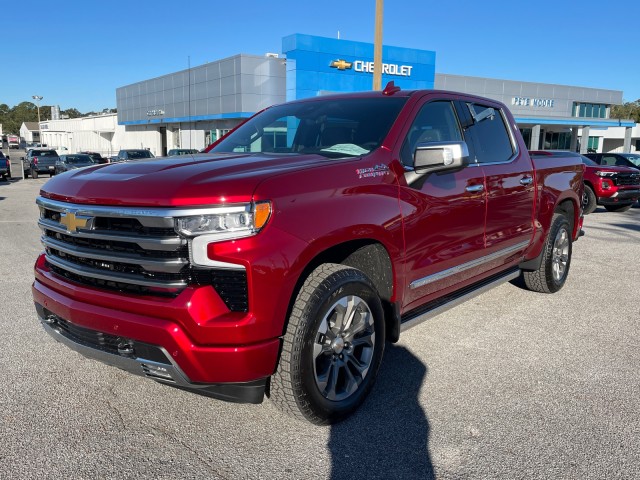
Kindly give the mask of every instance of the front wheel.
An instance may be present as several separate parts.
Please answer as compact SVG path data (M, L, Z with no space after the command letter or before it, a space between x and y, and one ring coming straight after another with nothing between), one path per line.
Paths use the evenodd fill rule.
M550 228L542 252L543 257L540 266L537 270L528 272L524 270L523 277L526 285L529 290L544 293L554 293L560 290L565 284L568 274L571 260L572 248L572 240L569 222L565 216L561 214L554 214L552 220Z
M632 206L634 204L627 204L623 205L605 205L606 210L610 212L625 212L629 210Z
M583 201L583 213L586 215L592 213L597 207L597 199L595 194L593 190L587 185L584 186Z
M271 378L269 396L276 406L285 412L319 425L336 423L350 414L364 401L374 384L383 354L385 338L383 309L377 292L371 281L360 270L336 264L324 264L312 272L306 280L295 301L284 338L282 352L277 371Z

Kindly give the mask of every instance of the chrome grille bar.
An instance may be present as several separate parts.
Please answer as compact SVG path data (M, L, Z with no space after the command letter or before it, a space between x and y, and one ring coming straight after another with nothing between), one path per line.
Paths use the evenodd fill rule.
M187 259L180 258L162 259L149 259L138 255L115 252L109 252L109 254L99 253L89 248L78 247L46 236L42 236L41 240L45 248L54 249L75 257L86 258L103 261L111 263L124 263L128 264L139 265L146 270L153 272L178 273L188 263Z
M59 268L70 272L77 275L108 281L138 285L147 287L164 288L177 288L186 287L187 283L183 280L166 281L160 280L143 279L141 276L123 273L111 272L75 264L51 255L47 254L45 258L51 264Z

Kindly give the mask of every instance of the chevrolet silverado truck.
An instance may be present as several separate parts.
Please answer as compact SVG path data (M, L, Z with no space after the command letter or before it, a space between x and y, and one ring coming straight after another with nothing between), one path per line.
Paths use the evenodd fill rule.
M36 260L33 293L36 311L45 330L57 340L86 356L168 385L235 402L260 403L266 395L284 412L319 425L337 422L356 410L373 387L387 341L396 342L404 331L492 287L522 275L525 286L537 292L554 293L564 286L569 271L573 243L581 232L582 165L577 158L559 157L541 167L528 153L511 113L503 104L483 98L445 91L403 91L390 84L383 91L316 97L264 109L198 155L95 166L54 177L44 185L37 200L44 251Z
M28 151L26 157L22 157L24 174L25 179L31 176L31 178L36 179L42 174L46 173L50 176L55 175L55 166L59 159L58 153L53 149L43 149L35 148Z
M11 177L11 164L9 155L5 156L1 149L0 152L0 175L3 180L9 180Z
M563 157L569 155L579 158L585 164L584 181L583 214L590 214L600 205L604 206L606 210L613 212L624 212L629 210L640 197L640 170L622 165L613 165L599 164L589 157L577 153L562 151L531 151L530 154L534 157L548 157L552 159L559 156Z

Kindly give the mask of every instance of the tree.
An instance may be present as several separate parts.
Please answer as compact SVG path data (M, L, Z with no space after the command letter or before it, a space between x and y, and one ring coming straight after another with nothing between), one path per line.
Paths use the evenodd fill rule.
M0 104L0 124L2 124L4 133L19 134L20 128L23 122L38 122L38 109L37 105L29 101L25 101L11 108L6 104ZM61 111L61 115L65 115L69 118L76 118L88 115L87 113L84 114L75 108L69 108L69 109ZM47 105L40 105L40 120L43 121L51 118L51 106ZM117 109L105 109L102 111L109 111L114 114ZM93 111L89 113L95 114Z
M75 108L72 108L64 110L60 111L61 115L67 115L69 119L70 118L78 118L83 116L83 114Z
M640 122L640 99L630 102L626 102L621 105L613 105L611 108L611 118L620 119L632 119L636 122Z

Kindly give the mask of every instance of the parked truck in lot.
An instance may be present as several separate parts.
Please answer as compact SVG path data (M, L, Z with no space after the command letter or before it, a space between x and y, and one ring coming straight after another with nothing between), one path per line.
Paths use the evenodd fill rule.
M560 156L542 166L530 157L511 114L503 104L483 98L444 91L403 91L389 84L384 91L317 97L271 107L259 113L207 149L207 154L95 166L51 178L42 188L38 201L44 251L36 260L33 295L40 322L54 338L86 356L169 385L234 402L261 402L266 394L284 411L317 424L337 422L356 409L372 389L387 341L396 342L403 331L487 289L522 275L528 289L552 294L564 286L571 264L572 243L581 233L582 165L577 158Z
M20 137L17 135L7 135L7 141L9 150L10 149L19 149L20 147Z
M547 159L551 162L557 157L575 156L581 160L585 166L583 178L584 183L583 214L590 214L600 205L604 206L606 210L613 212L624 212L629 210L640 197L640 171L635 168L619 165L600 165L590 158L575 152L557 151L531 151L530 153L534 158Z

